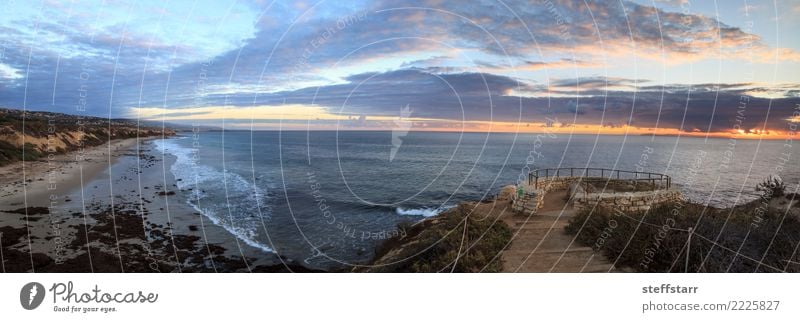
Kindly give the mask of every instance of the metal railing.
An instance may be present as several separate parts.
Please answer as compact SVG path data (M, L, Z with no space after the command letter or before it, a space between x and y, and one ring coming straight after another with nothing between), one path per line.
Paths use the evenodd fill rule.
M583 181L597 181L620 180L640 181L649 182L654 187L658 181L659 186L665 186L668 190L671 186L671 177L667 175L658 173L620 170L616 169L598 168L547 168L543 169L535 169L529 172L528 181L528 185L533 184L535 189L538 189L538 184L539 178L558 177L579 177L589 179Z

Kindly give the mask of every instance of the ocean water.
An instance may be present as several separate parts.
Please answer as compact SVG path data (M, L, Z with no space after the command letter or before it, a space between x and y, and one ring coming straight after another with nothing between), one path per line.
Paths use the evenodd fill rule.
M494 195L503 187L526 177L528 168L595 167L664 173L673 177L673 183L691 200L724 207L758 198L755 185L770 175L779 175L793 189L800 180L800 167L796 161L799 149L782 141L766 141L679 137L566 135L561 134L455 133L414 132L392 138L392 132L225 131L192 133L154 142L159 151L175 155L178 159L170 168L191 205L215 224L223 227L242 242L268 253L275 253L317 268L343 267L370 259L376 244L399 232L396 225L403 221L416 221L434 215L463 201L483 199Z

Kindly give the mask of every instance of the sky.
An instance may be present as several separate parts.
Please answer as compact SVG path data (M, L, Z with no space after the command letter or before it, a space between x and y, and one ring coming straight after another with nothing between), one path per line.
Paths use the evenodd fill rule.
M300 130L386 130L398 124L411 124L410 130L690 135L753 138L786 138L800 120L800 36L800 1L691 1L687 0L585 1L534 0L528 1L475 0L377 1L125 1L10 1L0 8L0 107L111 117L124 117L183 124L220 126L231 129Z

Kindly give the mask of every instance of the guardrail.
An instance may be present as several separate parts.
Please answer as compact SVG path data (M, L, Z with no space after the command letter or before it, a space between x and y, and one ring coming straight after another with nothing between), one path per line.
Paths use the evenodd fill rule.
M598 168L547 168L543 169L535 169L529 172L528 180L529 185L532 183L537 190L539 178L558 177L580 177L589 179L592 181L622 180L643 181L650 182L654 187L657 181L661 186L665 186L668 190L671 186L671 177L667 175L658 173L620 170L616 169Z

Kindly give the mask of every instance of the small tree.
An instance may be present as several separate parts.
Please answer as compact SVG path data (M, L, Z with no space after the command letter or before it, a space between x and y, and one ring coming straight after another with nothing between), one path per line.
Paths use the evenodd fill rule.
M766 179L755 187L757 191L763 191L766 199L771 199L774 197L779 197L784 195L785 189L785 185L782 179L778 176L771 175Z

